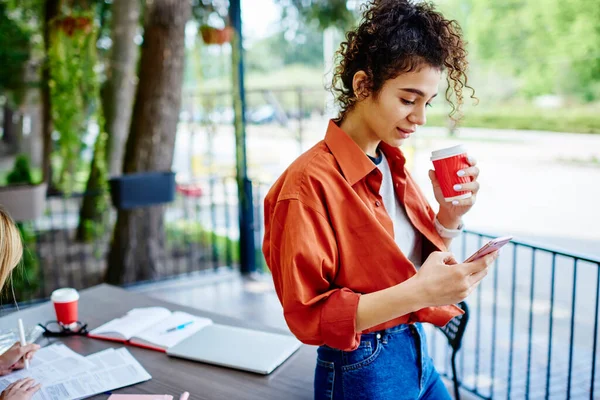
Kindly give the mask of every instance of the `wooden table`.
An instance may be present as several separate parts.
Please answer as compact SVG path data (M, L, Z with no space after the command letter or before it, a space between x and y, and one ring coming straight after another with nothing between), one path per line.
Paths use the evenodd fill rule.
M189 390L192 399L228 399L261 400L265 399L308 400L313 398L313 384L316 347L303 345L297 352L271 374L264 376L206 364L173 358L159 352L128 346L128 350L152 376L151 380L140 384L114 391L114 393L149 394L171 394L177 399L179 394ZM256 325L250 321L243 321L163 301L106 284L80 291L79 312L79 320L88 323L89 329L93 329L110 320L121 316L134 307L161 306L173 310L179 310L209 318L218 323L282 333L279 330ZM0 318L0 326L4 328L17 326L17 318L22 318L25 325L30 326L56 319L52 304L48 302ZM88 355L105 349L123 347L118 343L76 336L59 339L73 350L83 355ZM37 341L43 346L58 340L42 338ZM107 399L107 394L92 397L96 399Z

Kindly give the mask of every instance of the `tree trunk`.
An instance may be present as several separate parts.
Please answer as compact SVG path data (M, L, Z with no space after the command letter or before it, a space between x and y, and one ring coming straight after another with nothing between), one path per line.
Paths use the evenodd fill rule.
M105 213L109 206L105 188L107 180L106 173L105 159L106 142L105 133L101 131L96 140L93 157L91 164L90 173L86 186L85 193L79 215L79 223L76 236L76 240L84 242L89 242L100 237L103 233L105 228L102 224L102 215Z
M187 0L153 0L146 3L146 16L144 42L142 47L139 80L123 167L124 173L171 170L177 124L181 102L181 96L183 80L185 25L191 15L191 2ZM119 284L155 278L164 270L164 246L165 238L163 205L131 210L119 210L108 260L106 279L109 283Z
M121 175L125 142L129 132L135 89L135 82L138 51L134 38L137 32L141 5L138 0L114 0L112 6L112 41L113 45L107 72L108 78L102 96L102 100L106 123L106 131L108 135L107 161L110 175Z
M96 144L89 177L86 186L87 196L84 196L80 211L79 225L77 232L77 241L88 241L93 240L101 223L101 216L107 207L106 199L101 193L106 182L106 172L99 164L107 161L109 175L120 175L123 161L123 150L131 119L135 89L135 77L137 58L137 46L134 41L138 26L141 5L139 1L121 0L114 0L112 6L112 38L113 46L107 68L107 80L101 94L101 102L105 120L105 130L108 135L107 143L101 142Z
M52 122L51 111L50 90L49 86L50 76L48 57L46 57L42 69L42 124L43 148L42 165L43 179L51 188L51 161L50 159L52 151ZM46 0L45 4L44 17L43 33L45 54L48 54L50 46L50 21L57 16L59 11L60 0Z

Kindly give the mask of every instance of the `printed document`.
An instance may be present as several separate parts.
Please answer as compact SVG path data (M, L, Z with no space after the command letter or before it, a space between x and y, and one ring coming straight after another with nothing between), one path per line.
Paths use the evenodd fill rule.
M114 349L109 349L84 357L74 352L60 343L40 349L36 354L28 370L21 370L0 378L0 391L13 382L24 377L33 377L37 382L42 384L42 388L34 395L33 400L71 400L87 398L97 394L146 381L152 378L147 371L139 364L126 348Z

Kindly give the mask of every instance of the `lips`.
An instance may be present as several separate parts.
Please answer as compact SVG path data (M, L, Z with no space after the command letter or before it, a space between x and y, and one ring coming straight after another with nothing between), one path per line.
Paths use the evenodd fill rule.
M411 134L415 132L415 130L408 130L402 129L397 127L396 129L402 138L405 139L409 138Z

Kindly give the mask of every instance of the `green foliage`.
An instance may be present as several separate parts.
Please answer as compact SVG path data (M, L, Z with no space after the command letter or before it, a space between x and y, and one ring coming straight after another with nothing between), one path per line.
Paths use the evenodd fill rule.
M227 17L228 9L228 2L217 0L192 0L192 12L194 19L202 25L207 24L212 26L221 24L214 24L214 20L219 20L220 23L224 24ZM214 26L218 28L222 26Z
M293 9L306 21L312 22L316 21L321 29L324 29L331 26L335 26L341 29L346 30L356 23L357 14L348 9L348 0L275 0L282 5L289 14L294 15Z
M86 186L86 191L88 194L80 211L80 226L78 230L78 240L89 242L103 236L106 231L109 227L105 223L101 217L109 210L109 200L107 194L109 190L108 183L108 168L106 158L106 151L108 136L105 129L102 129L97 137L94 149L94 154L91 165L89 177ZM105 123L102 111L100 108L97 113L98 123L99 127L104 127Z
M257 42L252 47L246 54L246 67L248 71L253 71L266 73L270 73L284 66L295 65L302 65L306 67L318 67L323 68L323 37L322 33L314 23L310 24L303 24L294 29L282 30L271 36Z
M600 9L597 0L546 0L534 1L512 0L499 1L489 0L438 0L437 2L444 14L459 21L465 32L466 39L470 44L472 64L482 61L504 74L515 76L519 83L518 92L528 98L544 94L575 95L586 101L600 100Z
M31 169L28 157L22 154L16 157L14 166L11 172L7 176L5 181L9 184L32 184L36 183L33 178Z
M217 259L224 260L228 250L232 258L232 262L239 263L240 258L239 251L239 241L223 235L219 235L211 231L206 229L198 222L180 220L166 224L166 235L167 241L172 247L184 249L190 244L196 244L206 248L211 248L211 252L217 255Z
M465 116L460 123L460 127L469 127L499 129L534 130L545 131L600 134L600 118L598 118L598 111L577 109L573 110L565 109L558 112L554 110L542 110L530 108L518 108L514 106L512 107L498 108L483 110L476 108L465 112ZM436 112L427 114L427 126L448 126L448 120L447 113Z
M597 0L542 0L536 1L514 0L434 0L440 10L446 16L459 22L464 31L470 54L470 63L475 67L488 67L497 76L507 76L515 78L517 83L515 95L530 99L536 96L547 94L574 96L586 102L600 100L600 7ZM290 17L294 17L294 10L306 21L318 21L320 27L335 26L344 30L353 25L358 10L348 11L346 0L278 0Z
M77 163L83 145L81 138L87 130L90 118L98 104L98 78L95 69L97 60L96 51L96 29L93 24L93 15L89 13L81 13L58 18L52 22L50 50L48 55L51 79L49 83L52 103L52 119L58 135L58 150L54 156L60 158L62 167L59 177L58 186L67 191L72 191L74 184L74 178L77 168Z
M12 95L10 99L13 104L20 105L24 99L25 79L25 71L26 65L30 58L30 33L9 16L9 8L5 1L0 1L0 76L0 92L8 92Z
M29 299L36 292L39 287L39 261L35 251L35 233L30 224L20 222L16 224L18 228L22 238L24 250L21 264L13 271L12 278L12 284L18 301ZM27 157L23 155L19 155L16 159L13 169L7 176L7 183L12 184L35 184Z
M21 263L13 270L11 280L15 295L17 301L24 301L33 298L40 286L41 280L39 268L39 260L37 256L35 248L36 242L35 233L33 229L29 224L21 223L16 223L21 235L23 243L23 257Z

